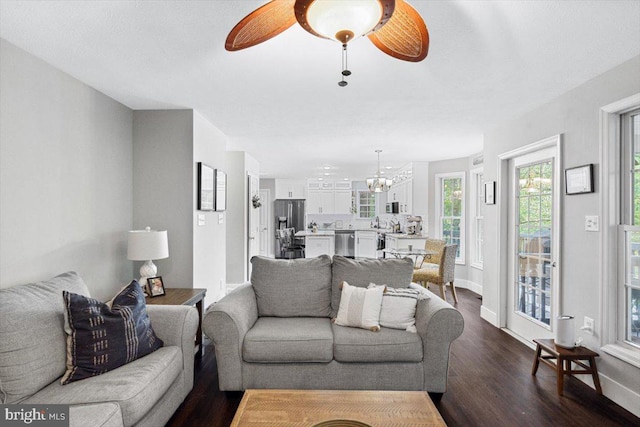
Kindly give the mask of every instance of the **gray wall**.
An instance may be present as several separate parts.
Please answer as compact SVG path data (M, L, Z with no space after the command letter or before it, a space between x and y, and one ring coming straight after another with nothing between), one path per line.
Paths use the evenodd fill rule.
M133 176L133 225L135 229L143 229L148 226L155 230L167 230L169 246L169 258L153 262L158 266L158 275L162 276L166 287L193 288L193 260L192 215L194 203L193 178L193 110L157 110L153 111L134 111L133 116L133 157L134 161ZM136 262L134 275L139 277L138 270L142 262Z
M141 229L149 225L152 229L167 230L169 242L169 259L153 261L158 267L158 274L162 276L166 286L184 288L207 288L205 304L210 304L223 296L226 272L226 226L223 213L213 212L202 212L197 210L197 162L203 162L216 169L225 169L225 152L226 136L194 110L154 110L150 111L135 111L133 115L134 189L133 216L134 228ZM198 215L204 215L205 225L198 226ZM136 277L141 263L136 262ZM223 223L218 222L219 215L223 215Z
M599 154L599 111L601 107L640 92L640 56L631 60L565 94L553 101L521 117L485 133L484 150L484 166L485 180L497 181L499 172L498 155L557 134L563 134L563 168L592 163L596 164L596 177L600 161ZM606 207L600 206L598 193L603 183L596 181L594 194L562 197L562 234L561 265L562 313L574 315L578 319L577 326L581 326L583 315L596 319L596 330L602 331L600 265L604 257L600 250L600 233L584 231L584 215L600 215ZM483 315L498 313L501 307L498 300L500 281L498 267L499 241L487 237L498 235L500 203L485 208L485 225ZM640 370L601 352L598 362L598 370L614 382L640 394ZM594 337L579 332L588 348L598 349L601 345L599 332ZM605 386L605 395L609 385Z
M132 224L132 112L126 107L0 38L0 195L0 288L45 279L68 270L77 270L85 280L93 296L100 299L110 298L132 274L132 264L126 261L126 232Z

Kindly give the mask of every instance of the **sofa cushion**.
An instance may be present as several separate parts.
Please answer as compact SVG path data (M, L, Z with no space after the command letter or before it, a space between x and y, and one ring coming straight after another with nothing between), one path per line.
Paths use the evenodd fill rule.
M423 358L423 347L421 337L417 334L396 329L382 328L375 334L362 329L345 327L334 324L332 325L334 340L334 357L337 362L345 362L367 363L376 362L421 362Z
M154 352L133 362L99 376L92 377L61 386L60 381L55 381L23 402L28 403L69 404L69 405L114 402L118 403L122 412L122 417L125 426L131 426L138 422L150 410L154 407L175 381L178 375L182 373L183 365L181 349L176 346L165 346Z
M243 358L245 362L269 363L310 362L330 362L333 358L333 336L330 318L290 318L260 317L245 336L243 346Z
M349 285L345 280L342 284L342 294L338 313L335 319L335 324L343 326L354 327L366 329L373 331L378 331L380 327L379 321L383 295L385 287L373 287L368 289Z
M257 256L251 259L252 267L251 282L255 292L259 316L292 317L328 317L331 313L331 258L325 255L315 258L287 260L273 259Z
M8 404L17 403L36 392L62 375L65 371L66 355L64 325L64 304L62 296L62 290L88 296L89 292L86 285L76 272L68 272L45 281L12 287L0 290L0 403Z
M371 283L385 284L395 288L407 288L411 282L413 271L413 262L410 258L398 259L351 259L336 255L333 257L332 272L332 289L331 306L332 312L331 316L335 317L339 308L341 295L340 285L342 281L347 281L351 286L366 287Z
M70 406L69 417L69 427L84 427L88 426L97 427L123 427L122 413L118 404L113 402L102 403L83 405L74 405Z
M160 348L164 344L155 334L146 311L146 305L144 293L137 281L133 281L117 293L111 301L105 303L74 293L63 291L66 309L65 328L67 335L67 369L61 381L64 384L102 374L131 362Z

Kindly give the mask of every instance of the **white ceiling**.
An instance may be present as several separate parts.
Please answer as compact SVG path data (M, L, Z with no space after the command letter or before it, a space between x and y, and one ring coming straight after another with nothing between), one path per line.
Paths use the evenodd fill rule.
M402 62L382 53L365 38L354 40L349 47L349 68L353 73L346 88L339 87L341 64L340 44L314 37L297 25L267 42L242 51L228 53L224 48L225 37L237 22L266 1L257 0L147 1L0 1L0 36L133 109L194 108L228 136L228 149L247 151L260 162L265 177L319 177L329 165L335 178L362 178L376 171L376 148L382 148L382 166L399 167L412 160L431 161L472 155L482 150L483 132L544 103L640 53L640 1L457 1L409 0L427 22L431 40L428 58L419 63Z

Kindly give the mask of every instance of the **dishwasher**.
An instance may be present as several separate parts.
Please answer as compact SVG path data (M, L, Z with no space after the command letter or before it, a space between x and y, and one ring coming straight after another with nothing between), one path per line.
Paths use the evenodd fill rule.
M335 230L335 254L350 258L355 258L355 230Z

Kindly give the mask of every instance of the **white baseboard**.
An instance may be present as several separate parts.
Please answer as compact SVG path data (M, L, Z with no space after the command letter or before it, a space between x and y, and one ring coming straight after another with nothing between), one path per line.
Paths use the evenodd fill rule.
M498 317L496 313L488 309L483 305L482 304L480 314L481 318L485 320L491 324L496 327L499 327L498 322Z
M455 283L456 288L462 288L470 290L475 293L479 295L482 295L483 290L482 285L480 285L474 282L464 279L458 279L456 278L454 283Z
M599 372L599 378L601 385L603 395L633 414L638 417L640 417L640 407L637 402L640 402L640 394L637 393L603 374ZM595 386L590 375L573 376L595 390Z

